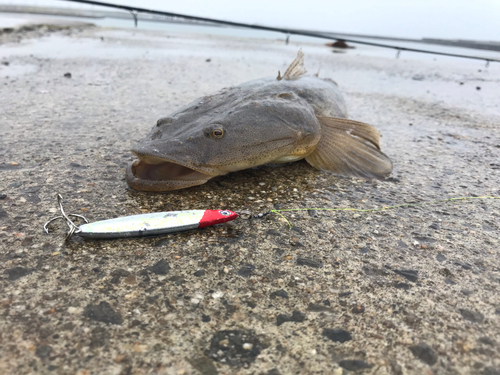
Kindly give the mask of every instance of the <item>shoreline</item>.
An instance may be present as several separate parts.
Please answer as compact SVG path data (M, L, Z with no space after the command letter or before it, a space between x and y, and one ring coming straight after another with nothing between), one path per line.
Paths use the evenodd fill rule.
M492 41L460 39L444 39L429 37L423 37L419 39L372 35L358 34L321 32L327 35L332 35L332 40L341 40L342 37L349 38L359 38L362 40L380 40L392 42L400 42L420 44L435 46L456 47L477 50L500 52L500 41ZM64 16L99 19L110 18L125 20L130 20L133 25L134 19L128 12L121 11L74 9L65 8L30 6L0 5L0 13L37 14L43 15ZM215 23L198 22L186 20L177 20L172 17L161 16L144 13L138 13L137 17L139 21L181 24L216 27L224 27ZM300 30L302 31L315 32L314 30Z

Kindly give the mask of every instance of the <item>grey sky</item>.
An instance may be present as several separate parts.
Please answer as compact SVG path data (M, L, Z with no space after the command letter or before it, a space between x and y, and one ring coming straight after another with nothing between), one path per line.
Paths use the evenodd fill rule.
M330 31L406 37L427 37L460 38L484 40L500 40L500 0L398 0L382 0L378 1L362 0L341 1L337 0L309 0L305 1L287 0L258 0L246 1L224 0L188 0L176 1L154 0L101 0L107 2L124 4L188 14L250 23ZM0 0L0 3L66 6L76 7L78 5L56 0Z

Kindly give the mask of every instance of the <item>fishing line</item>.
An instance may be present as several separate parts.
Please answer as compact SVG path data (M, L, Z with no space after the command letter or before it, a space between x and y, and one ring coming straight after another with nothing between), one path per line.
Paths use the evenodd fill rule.
M281 212L308 211L344 211L367 212L376 212L389 210L406 207L422 206L427 205L431 205L441 203L461 201L471 200L476 199L500 199L500 196L479 196L477 197L459 197L433 201L429 202L411 203L394 205L390 206L385 206L381 208L366 209L350 208L307 208L287 209L271 210L261 214L256 215L256 217L262 217L271 213L275 213L282 217L286 222L291 229L292 225L289 221Z

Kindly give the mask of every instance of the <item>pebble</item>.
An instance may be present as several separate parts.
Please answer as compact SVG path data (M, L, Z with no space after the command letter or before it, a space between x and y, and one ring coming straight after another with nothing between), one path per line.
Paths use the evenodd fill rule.
M413 355L429 365L434 365L437 361L437 356L433 349L428 345L424 343L419 343L419 344L412 346L409 347L410 351L414 354Z
M307 211L309 216L314 217L318 217L318 214L316 210L309 210Z
M359 250L361 254L367 254L370 250L370 248L369 248L365 246L366 247L363 247Z
M413 325L417 324L420 320L420 318L418 318L418 316L413 313L409 312L410 313L407 313L404 319L407 324L409 325Z
M120 313L116 312L107 301L100 301L99 305L95 305L91 304L87 305L84 310L83 315L91 320L114 324L123 324L123 319Z
M309 303L308 308L307 306L307 311L318 312L332 312L332 309L326 306L319 304Z
M286 322L302 322L305 320L306 316L305 314L299 311L295 310L296 311L293 311L291 317L290 315L280 314L276 317L277 321L277 325L279 326L285 323Z
M361 360L343 360L339 362L339 366L349 371L357 371L370 368L374 366L373 365Z
M365 307L362 305L356 305L352 308L351 312L356 314L360 314L365 312Z
M206 271L202 269L198 270L194 273L194 276L199 277L206 275Z
M300 234L301 235L305 235L305 234L301 228L294 226L290 229Z
M484 336L485 337L480 337L477 341L484 344L491 346L495 346L495 341L494 341L488 337Z
M209 322L211 321L211 317L207 315L203 314L202 317L202 322Z
M72 74L69 72L68 72L64 74L64 77L67 78L72 78Z
M418 271L409 269L402 269L400 270L394 270L394 272L404 277L410 281L415 282L418 280Z
M441 263L442 262L446 260L447 259L445 255L444 257L444 255L440 253L440 255L439 253L436 257L436 260Z
M459 309L460 312L463 318L472 322L479 323L483 322L484 318L484 315L478 312L466 309Z
M288 299L289 297L288 293L285 290L281 289L280 290L273 292L270 295L271 298L274 298L279 297Z
M158 275L164 275L168 274L169 270L171 269L168 262L164 259L162 259L154 265L150 267L149 267L146 269Z
M33 269L18 266L7 270L6 272L10 281L14 281L22 277L26 276L30 274L35 270Z
M254 265L250 264L246 264L237 271L237 274L240 276L247 278L251 276L253 272L256 268Z
M53 350L51 346L47 345L41 345L37 347L35 353L36 356L42 359L49 357L52 351Z
M323 330L322 335L332 341L341 343L352 340L352 335L348 331L341 329L331 329L327 328Z
M314 268L319 268L323 266L323 263L319 260L318 260L311 258L300 257L298 258L297 259L297 265L313 267Z
M391 329L393 329L397 327L393 321L389 320L384 320L382 324L385 327Z

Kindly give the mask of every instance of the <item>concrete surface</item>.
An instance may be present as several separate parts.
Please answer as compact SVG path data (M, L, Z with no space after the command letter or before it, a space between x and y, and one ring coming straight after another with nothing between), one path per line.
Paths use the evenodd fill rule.
M373 374L498 374L500 370L500 260L499 256L500 200L481 200L416 207L373 213L305 211L283 214L291 221L292 229L277 215L162 237L105 241L85 241L77 237L64 245L64 223L53 224L51 236L43 233L42 225L56 213L56 191L64 195L66 211L86 215L91 221L144 212L187 209L223 208L260 212L273 208L346 207L369 208L463 196L500 195L500 66L456 60L412 60L365 56L361 48L340 55L321 45L252 40L144 31L80 28L50 34L28 31L0 36L0 374L346 374L352 371ZM345 94L351 118L376 125L383 135L383 149L395 163L393 178L383 182L340 178L314 170L304 162L259 168L226 175L201 186L167 194L132 192L124 182L124 168L133 158L128 149L162 117L198 96L254 78L276 75L292 61L299 47L303 47L309 72L336 79Z

